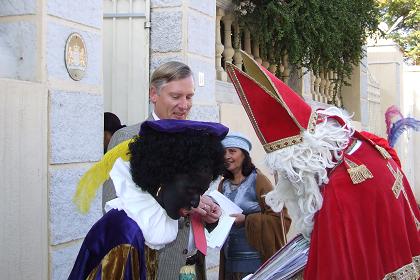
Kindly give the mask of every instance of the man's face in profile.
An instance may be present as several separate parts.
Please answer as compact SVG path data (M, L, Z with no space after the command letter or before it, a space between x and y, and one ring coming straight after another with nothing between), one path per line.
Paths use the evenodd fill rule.
M150 92L150 97L151 101L154 105L154 110L157 116L161 119L176 119L185 120L192 106L192 100L194 93L194 81L192 75L186 78L169 82L161 86L158 93L158 91L153 85Z
M198 174L193 176L184 174L176 176L174 180L170 183L165 185L162 195L163 206L167 213L170 218L175 219L179 219L182 213L186 213L193 207L197 207L200 201L200 197L208 188L211 181L211 174Z

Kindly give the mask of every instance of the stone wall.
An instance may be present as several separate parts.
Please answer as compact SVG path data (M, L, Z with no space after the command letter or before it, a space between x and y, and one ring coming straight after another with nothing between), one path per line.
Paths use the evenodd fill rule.
M47 217L48 213L47 204L47 110L48 96L46 88L39 83L0 78L0 157L2 161L0 172L0 184L1 188L0 205L0 274L2 279L48 279L48 228Z
M41 77L39 64L42 59L40 54L41 44L38 38L38 33L42 31L42 26L37 15L39 8L36 0L20 1L0 0L0 132L0 157L2 161L2 167L0 171L0 185L2 189L0 200L0 271L1 279L48 279L48 230L47 217L48 213L47 204L47 135L48 131L47 116L48 92L44 84L40 82Z
M46 23L45 42L45 55L46 77L49 93L49 164L48 168L49 188L49 195L50 279L67 279L76 257L82 241L91 226L102 216L101 205L101 192L97 195L88 214L81 215L71 201L78 181L83 174L93 162L99 160L102 154L103 128L102 64L102 39L101 35L102 21L102 0L82 1L84 0L68 1L48 0L45 6L45 19ZM77 82L72 80L66 71L63 53L67 37L73 32L78 32L83 38L87 49L88 63L84 78Z
M1 213L0 248L1 253L0 270L4 279L67 279L82 240L91 226L101 215L99 195L95 200L88 216L80 215L71 201L78 180L90 165L101 157L103 136L102 67L102 0L75 0L71 1L47 0L0 0L0 74L1 126L0 130L1 156L8 159L8 168L1 168L1 184L4 188L0 206ZM80 32L86 44L88 61L85 77L77 82L71 79L66 71L64 57L66 40L72 32Z
M215 24L216 0L196 1L162 0L151 0L151 19L150 52L151 57L150 64L150 74L159 65L168 61L173 60L181 61L189 65L194 73L194 77L196 88L196 92L194 98L194 104L189 117L194 120L219 121L219 109L216 103L215 94ZM204 84L199 85L199 75L203 77Z

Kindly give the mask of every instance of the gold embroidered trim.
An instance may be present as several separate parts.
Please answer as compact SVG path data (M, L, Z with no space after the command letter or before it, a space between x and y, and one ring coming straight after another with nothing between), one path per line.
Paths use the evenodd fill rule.
M292 113L287 103L285 102L272 81L268 76L248 54L242 50L240 50L243 58L243 62L246 68L251 67L259 73L254 73L255 75L260 77L264 79L268 84L268 85L272 90L268 89L263 83L263 81L259 81L253 77L249 74L243 71L233 64L228 62L225 64L227 68L231 68L229 72L234 72L233 69L237 69L242 74L246 77L251 80L255 83L268 94L283 106L295 123L301 130L306 130L300 124ZM249 66L248 62L251 64Z
M299 135L295 136L293 136L278 140L274 142L268 143L264 145L263 146L263 147L267 153L272 152L286 147L289 146L303 142L303 136Z
M417 230L420 230L420 222L417 218L415 214L409 201L408 196L405 190L403 182L403 175L401 171L397 168L396 167L396 172L393 168L389 162L388 161L387 165L389 169L395 178L394 185L393 183L392 190L397 200L399 196L401 192L402 192L405 199L409 207L412 216L416 225Z
M392 158L392 157L387 150L383 147L375 143L372 139L366 138L366 140L368 140L371 144L373 146L378 150L384 159L388 159L387 160Z
M393 272L386 274L383 280L417 280L420 276L420 256L416 256L412 258L412 262L404 266Z
M94 268L89 274L86 279L91 280L98 278L99 268L101 268L101 279L115 279L119 278L123 275L125 270L128 265L128 262L130 262L132 269L132 273L131 277L134 279L140 279L140 272L138 268L139 260L139 253L136 248L129 244L122 244L117 246L112 249L104 256L99 265Z
M318 115L314 110L311 114L309 121L307 130L311 133L313 134L315 132L315 128L317 123L318 117Z
M284 148L290 146L304 142L303 141L303 132L301 132L301 134L285 138L272 142L263 145L264 150L268 153ZM318 117L316 112L312 112L309 123L308 130L309 132L314 133L317 117Z
M396 198L398 198L400 194L402 189L404 188L403 183L403 175L399 169L397 168L396 172L388 161L387 166L395 178L394 185L393 183L392 190Z
M151 280L156 280L158 275L158 261L157 250L154 250L145 245L145 250L146 270L146 275L147 275L146 279Z
M260 68L257 64L245 51L241 50L240 51L242 55L243 61L245 68L247 68L247 64L249 61L252 65L257 66L256 69L259 73L263 75L275 92L277 97L276 100L279 100L281 104L285 109L288 113L288 115L292 118L295 123L301 130L306 130L300 124L295 117L294 114L292 114L290 109L279 93L277 89L272 81L264 71L260 69ZM262 88L266 91L267 91L265 87L263 86L261 82L259 82L242 71L241 72L250 78ZM266 92L272 96L274 96L268 92ZM309 126L311 118L309 121L308 126Z
M391 156L386 149L380 146L375 144L375 147L380 153L383 157L385 159L391 159Z
M413 218L416 225L416 229L419 230L420 230L420 223L418 219L417 219L413 210L410 203L409 202L407 194L405 191L404 187L403 186L402 190L404 197L406 200L410 210Z
M300 143L304 140L302 135L304 130L300 125L289 109L282 100L278 97L272 94L265 86L258 82L246 73L242 71L240 72L246 77L254 82L265 92L277 102L281 104L286 110L288 114L292 119L297 126L301 129L301 133L298 135L291 136L287 138L281 139L274 142L267 143L267 141L262 133L256 120L253 112L241 85L236 75L235 70L236 66L230 63L226 63L226 70L230 75L231 79L246 112L249 117L252 124L256 133L266 152L272 152L279 149L296 144ZM311 115L308 121L308 125L307 129L310 133L314 133L318 115L315 111L312 111ZM267 76L266 78L271 81Z
M348 172L353 183L354 184L358 184L363 182L368 179L373 178L373 176L369 169L363 164L359 165L353 162L346 158L344 158L344 159L346 163L350 168L347 169L347 173Z
M267 143L267 142L264 137L260 130L257 122L255 118L245 94L244 93L241 85L236 75L234 68L237 67L232 64L228 63L226 63L226 70L230 76L232 81L235 88L238 93L239 97L248 116L260 141L263 145Z

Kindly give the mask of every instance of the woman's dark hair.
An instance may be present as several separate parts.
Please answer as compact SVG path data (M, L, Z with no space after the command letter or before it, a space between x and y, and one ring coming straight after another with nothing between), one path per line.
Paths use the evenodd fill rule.
M112 134L113 134L118 130L124 127L126 127L125 125L121 125L121 121L120 120L116 115L110 112L105 112L104 115L104 131L108 131Z
M137 137L129 146L131 156L130 161L131 174L134 182L144 190L154 195L158 188L172 182L176 175L183 174L193 176L197 174L208 174L214 180L223 173L224 163L224 149L218 136L200 133L168 133L158 132L151 129L142 131L142 136Z
M256 168L254 164L253 165L252 160L248 152L240 148L239 148L244 155L244 159L242 165L242 175L246 177L250 175ZM223 173L223 177L227 179L232 180L234 179L234 177L233 173L226 169L226 167L225 166Z

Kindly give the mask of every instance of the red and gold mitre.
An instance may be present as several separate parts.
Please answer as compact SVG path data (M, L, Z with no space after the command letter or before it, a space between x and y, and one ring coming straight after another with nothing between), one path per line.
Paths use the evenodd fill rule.
M263 145L266 152L271 152L286 147L303 142L303 134L306 130L313 134L317 119L317 114L302 98L284 83L265 68L259 65L246 53L242 51L241 52L245 68L245 72L234 65L230 63L226 63L226 70L235 87L241 101L259 139Z

